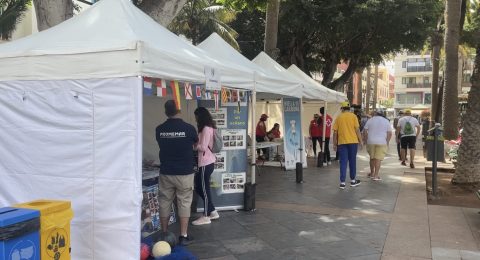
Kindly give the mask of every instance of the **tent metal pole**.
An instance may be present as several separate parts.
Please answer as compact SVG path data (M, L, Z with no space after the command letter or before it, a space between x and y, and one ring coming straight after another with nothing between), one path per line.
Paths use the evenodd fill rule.
M251 96L252 116L251 120L252 124L251 148L251 183L255 185L255 181L256 171L255 173L256 167L256 148L255 150L256 144L256 127L255 122L256 108L255 110L256 104L256 73L254 73L254 88Z
M327 101L324 101L324 110L323 123L323 127L322 134L323 132L322 139L322 151L324 154L325 150L325 141L326 135L325 137L326 130L326 126L327 110Z
M303 148L303 142L304 142L302 118L303 106L303 98L304 97L300 98L300 133L299 132L300 140L300 144L299 148L300 154L300 162L302 165L303 168L303 152L305 152Z

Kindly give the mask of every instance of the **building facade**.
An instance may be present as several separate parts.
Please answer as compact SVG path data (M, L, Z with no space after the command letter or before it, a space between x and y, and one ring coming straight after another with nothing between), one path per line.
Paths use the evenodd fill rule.
M432 65L430 55L412 54L404 53L396 56L394 61L395 63L395 73L394 88L395 98L394 107L397 112L404 109L408 108L412 109L412 113L417 114L426 109L429 109L431 104L431 92L432 70Z

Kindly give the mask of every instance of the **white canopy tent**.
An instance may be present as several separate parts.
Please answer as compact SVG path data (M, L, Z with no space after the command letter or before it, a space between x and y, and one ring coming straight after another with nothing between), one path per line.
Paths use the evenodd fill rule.
M222 84L245 89L252 89L253 77L246 76L249 72L227 61L220 61L210 58L206 53L180 38L157 23L128 0L106 0L97 3L87 10L57 26L12 42L2 44L0 50L0 80L10 80L79 79L125 77L136 76L159 76L160 71L162 77L181 81L204 83L205 79L204 68L208 66L218 69L221 74Z
M209 66L220 70L223 85L253 90L253 78L245 77L249 72L231 63L210 58L201 50L196 48L162 27L137 8L128 0L102 0L81 14L59 25L47 30L13 42L0 44L0 151L0 205L5 206L41 198L70 200L75 214L72 224L72 259L139 259L142 186L142 125L143 117L142 76L146 76L190 82L205 82L204 67Z

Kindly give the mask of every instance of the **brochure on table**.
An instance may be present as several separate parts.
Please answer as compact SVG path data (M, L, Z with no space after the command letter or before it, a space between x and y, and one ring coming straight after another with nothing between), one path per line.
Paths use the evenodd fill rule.
M303 162L303 167L306 168L307 164L305 149L305 143L301 141L302 136L301 125L301 99L297 98L283 98L282 101L284 117L284 130L285 128L284 143L285 169L288 170L292 170L296 168L296 162ZM300 152L300 147L303 149Z
M244 187L246 180L247 164L247 143L248 111L247 92L234 90L222 89L221 102L216 109L214 100L198 100L198 106L202 106L208 108L217 124L218 129L221 133L223 142L223 148L221 152L216 155L217 160L215 164L215 170L211 177L211 190L213 203L217 209L238 209L243 208L244 192ZM197 204L198 210L203 210L203 200L199 199Z

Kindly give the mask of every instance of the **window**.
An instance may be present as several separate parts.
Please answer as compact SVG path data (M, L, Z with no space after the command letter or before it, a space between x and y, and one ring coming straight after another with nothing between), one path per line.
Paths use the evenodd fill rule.
M425 94L424 99L424 104L431 104L432 94L430 93L425 93L424 96Z
M431 59L429 58L408 58L407 61L406 68L407 66L407 72L431 71L432 70Z
M469 73L467 73L463 75L463 82L467 83L470 82L471 74Z
M427 77L426 75L423 79L423 83L425 84L429 84L430 82L428 75Z
M407 64L407 61L402 61L402 68L406 68Z
M400 94L396 94L396 100L397 104L422 104L423 102L422 97L422 93L418 93L420 92L416 93L412 93Z
M416 83L416 78L414 77L402 77L402 84L411 84Z

